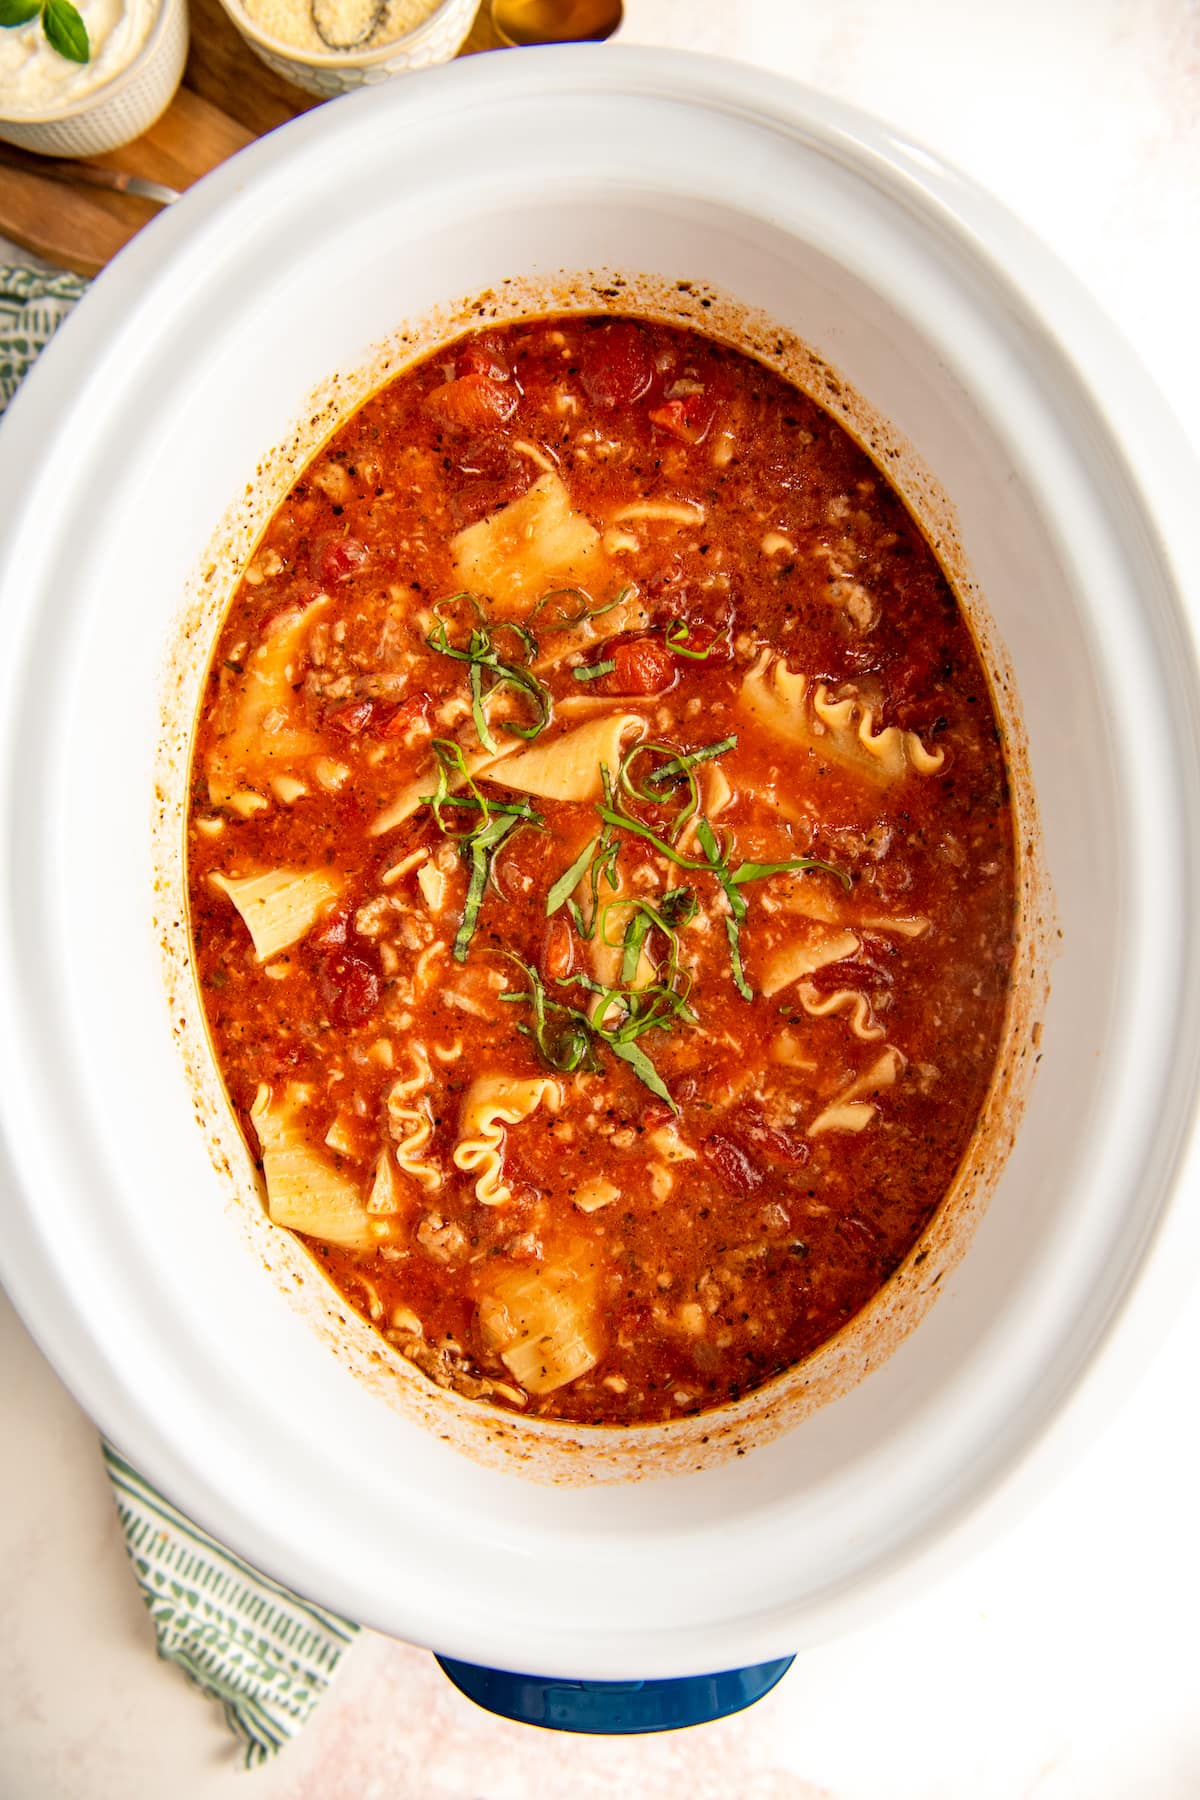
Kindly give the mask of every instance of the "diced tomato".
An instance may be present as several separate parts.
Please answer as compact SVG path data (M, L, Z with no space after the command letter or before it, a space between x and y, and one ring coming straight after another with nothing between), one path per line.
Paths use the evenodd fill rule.
M509 365L503 354L488 336L481 334L469 339L458 351L455 361L455 374L459 377L470 375L482 375L497 381L509 380L511 373Z
M696 445L702 442L713 422L716 410L714 401L706 394L692 394L668 400L648 413L651 423L688 445Z
M763 1171L754 1164L744 1150L730 1139L715 1133L704 1142L703 1151L705 1159L718 1177L731 1192L744 1195L751 1193L759 1187L763 1179Z
M426 403L427 407L444 425L457 432L478 432L493 429L507 422L517 409L519 396L514 386L503 384L482 373L467 373L433 390Z
M320 991L333 1023L344 1028L357 1026L371 1016L379 1003L380 983L375 968L362 955L345 949L333 951L322 958L318 976Z
M542 970L545 980L558 981L564 979L571 973L574 957L572 936L568 922L561 914L557 914L549 921L544 940L542 959Z
M457 530L475 522L523 495L531 484L533 472L531 464L523 463L508 476L499 480L480 480L467 483L450 498L450 512Z
M332 586L351 578L365 561L368 554L367 546L360 540L351 536L320 538L312 553L312 576L324 587Z
M348 702L329 714L326 720L328 726L348 738L358 737L371 727L376 711L375 703L369 699Z
M330 916L318 930L314 931L311 942L324 949L332 949L345 945L348 931L348 914L343 910Z
M650 350L641 331L633 322L625 320L607 324L585 336L582 342L580 357L580 378L587 396L594 404L607 409L630 405L644 397L654 378L654 365Z
M728 1123L729 1135L753 1158L773 1163L802 1163L808 1160L809 1147L806 1141L769 1125L757 1109L743 1104Z
M674 1115L670 1107L660 1102L653 1102L644 1109L641 1118L641 1125L644 1130L651 1131L669 1123Z
M427 714L431 701L428 695L420 693L408 697L381 719L376 718L376 727L379 737L390 740L400 737L419 723L427 724Z
M616 664L613 670L595 680L595 690L606 696L644 696L662 693L672 686L677 676L677 662L663 642L656 638L642 638L618 643L609 650L608 657Z

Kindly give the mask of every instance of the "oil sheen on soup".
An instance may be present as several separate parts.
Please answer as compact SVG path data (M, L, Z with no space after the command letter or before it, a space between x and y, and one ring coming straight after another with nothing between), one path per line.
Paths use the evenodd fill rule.
M410 368L366 402L305 470L278 509L233 596L203 694L192 766L188 874L195 965L217 1061L278 1224L297 1232L348 1302L440 1387L531 1415L609 1424L664 1420L729 1402L789 1368L850 1321L908 1255L957 1173L990 1083L1009 992L1014 923L1014 833L1000 736L981 660L945 576L909 513L866 454L814 401L747 356L687 329L621 318L568 316L473 332Z

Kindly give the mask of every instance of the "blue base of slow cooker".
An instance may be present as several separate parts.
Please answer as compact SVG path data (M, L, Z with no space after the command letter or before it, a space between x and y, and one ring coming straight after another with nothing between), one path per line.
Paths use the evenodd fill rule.
M439 1656L436 1660L453 1684L476 1704L500 1716L549 1729L594 1734L619 1735L672 1730L713 1721L742 1710L770 1692L793 1662L790 1657L746 1668L693 1677L639 1681L571 1681L489 1669Z

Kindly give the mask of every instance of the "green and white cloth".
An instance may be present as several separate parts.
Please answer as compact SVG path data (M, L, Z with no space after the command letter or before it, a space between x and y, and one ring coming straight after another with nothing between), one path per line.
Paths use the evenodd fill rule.
M132 1567L156 1631L159 1654L222 1705L230 1727L246 1741L246 1766L263 1762L301 1729L313 1713L358 1627L281 1587L223 1547L170 1504L105 1441L102 1446Z
M85 290L87 281L71 273L0 264L0 415L5 409L33 361Z
M106 1442L102 1446L132 1567L155 1629L159 1654L222 1705L230 1727L244 1741L246 1767L263 1762L305 1726L359 1627L289 1592L227 1550L170 1504ZM75 275L0 263L0 416L33 362L88 285Z

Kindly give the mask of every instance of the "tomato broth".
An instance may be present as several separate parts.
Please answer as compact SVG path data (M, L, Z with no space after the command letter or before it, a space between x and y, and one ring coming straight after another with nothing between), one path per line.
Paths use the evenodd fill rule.
M992 695L971 633L935 554L878 467L820 405L752 358L681 326L575 314L471 332L412 366L369 399L310 462L275 513L233 596L209 670L192 758L187 877L195 965L216 1059L278 1223L296 1231L349 1302L437 1385L529 1415L600 1424L651 1423L731 1402L802 1360L853 1318L909 1254L956 1177L988 1091L1004 1023L1014 955L1015 853L1007 772Z

